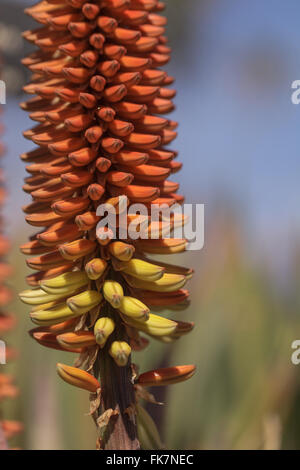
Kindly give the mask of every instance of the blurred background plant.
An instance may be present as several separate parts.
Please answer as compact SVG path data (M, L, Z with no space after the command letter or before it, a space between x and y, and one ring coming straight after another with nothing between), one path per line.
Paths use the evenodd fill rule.
M300 369L291 363L291 343L300 337L300 242L299 179L300 160L299 109L291 104L291 83L299 78L300 56L299 0L273 0L271 10L267 2L252 0L251 5L235 0L168 0L169 36L174 52L169 72L177 78L177 110L173 116L181 123L177 147L185 164L179 178L188 202L206 204L206 242L203 251L185 253L185 265L194 267L196 274L191 285L192 303L184 315L187 320L197 322L194 332L174 345L154 345L139 356L142 371L175 363L197 363L198 371L191 381L155 393L167 406L150 406L149 410L158 422L167 448L223 449L264 448L300 449ZM17 376L22 392L17 403L10 403L6 413L22 419L26 431L14 444L27 449L92 449L96 434L87 413L85 392L70 389L56 377L55 362L72 363L72 355L43 349L29 338L27 331L31 326L27 309L17 301L13 307L19 315L18 331L12 340L21 353L18 363L9 366ZM6 52L6 80L10 94L5 108L7 157L4 163L11 197L4 216L10 221L7 228L16 247L10 258L16 272L13 282L16 292L24 289L25 264L17 249L31 230L24 225L20 206L26 204L19 182L26 175L17 155L31 148L21 135L22 130L31 126L28 118L18 107L27 73L19 63L28 48L20 40L21 31L31 27L30 19L21 13L24 5L33 3L29 0L0 0L0 45ZM182 255L169 261L184 263ZM74 420L73 407L79 409Z

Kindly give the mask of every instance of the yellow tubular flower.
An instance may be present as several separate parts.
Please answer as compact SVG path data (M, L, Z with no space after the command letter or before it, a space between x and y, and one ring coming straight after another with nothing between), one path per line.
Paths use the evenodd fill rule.
M128 317L124 317L124 321L130 326L146 333L153 336L166 336L171 335L176 331L177 323L171 320L152 314L150 314L148 320L144 321L139 321L135 319Z
M155 292L162 292L160 293L169 292L173 292L177 291L183 287L187 281L186 276L182 275L172 274L166 273L159 279L155 281L147 281L130 276L126 275L126 279L130 286L140 289L143 289Z
M132 277L147 281L156 281L162 278L164 272L164 268L139 259L132 259L126 263L119 263L120 270L127 274L131 275Z
M43 290L47 293L52 294L63 292L67 292L67 289L71 290L75 290L88 284L89 279L85 273L81 271L73 272L68 272L54 278L40 281L40 285Z
M131 352L131 348L128 343L127 343L123 341L114 341L111 345L109 351L109 353L114 360L118 366L123 367L127 365L129 356L130 356Z
M106 301L110 303L110 305L114 308L119 308L121 304L122 299L124 295L123 287L117 282L109 280L104 281L103 290L103 294Z
M97 320L94 326L94 333L97 344L102 348L104 347L108 338L113 332L115 328L115 323L111 318L107 317L102 317L98 320Z
M31 312L30 316L32 321L36 324L42 326L48 326L60 323L73 318L80 315L80 313L76 313L72 310L64 303L62 303L52 308L45 310L39 310Z
M55 301L62 300L68 296L68 294L63 293L53 294L49 294L43 290L41 289L34 289L30 290L27 290L23 291L20 295L20 299L26 304L35 306L36 305L41 305ZM73 288L71 288L71 293L73 292Z
M135 298L127 296L124 296L121 301L120 307L119 308L120 312L121 312L128 317L130 317L137 320L144 321L148 320L150 311L148 307L139 300Z
M98 292L94 290L87 290L77 295L69 298L68 297L67 303L68 307L77 315L85 314L100 304L102 300L102 295Z

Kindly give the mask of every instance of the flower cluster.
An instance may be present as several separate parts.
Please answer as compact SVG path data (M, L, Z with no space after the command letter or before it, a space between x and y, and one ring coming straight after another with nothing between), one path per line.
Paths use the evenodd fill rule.
M21 300L32 306L31 319L38 327L31 331L33 338L41 344L52 348L81 353L75 367L57 364L58 375L67 382L92 392L92 412L99 429L99 447L139 448L135 433L136 419L141 426L152 427L151 419L137 403L139 397L148 397L143 387L175 383L189 378L194 373L195 366L182 366L140 374L131 362L131 352L144 349L152 338L170 343L193 329L193 323L176 321L151 313L156 310L183 308L188 301L189 292L183 288L193 272L189 269L151 260L149 254L164 255L184 252L187 240L174 238L164 238L164 233L184 223L184 219L173 216L169 222L146 220L148 234L156 232L156 238L111 239L109 228L96 229L101 216L97 215L98 205L105 203L121 211L122 204L142 203L147 207L156 204L170 207L183 201L183 197L177 193L179 185L167 178L182 167L175 159L177 153L167 147L175 138L177 123L163 116L173 110L173 78L160 68L170 60L170 52L165 35L166 19L159 14L165 5L157 0L44 0L25 11L40 24L39 28L24 33L24 37L38 49L22 61L32 72L31 81L24 90L35 96L20 105L37 124L23 135L38 147L22 156L29 174L22 189L32 196L32 202L24 208L27 222L39 230L20 250L29 257L26 264L36 272L26 278L32 288L21 293ZM115 432L126 433L130 438L109 444L105 431L113 419ZM138 216L128 214L128 223L140 223Z

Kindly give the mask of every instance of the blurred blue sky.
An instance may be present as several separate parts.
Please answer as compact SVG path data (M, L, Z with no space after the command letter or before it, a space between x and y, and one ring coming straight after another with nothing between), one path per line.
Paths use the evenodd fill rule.
M300 162L300 107L291 104L291 83L300 77L300 0L275 0L271 2L259 0L183 0L186 7L185 25L177 32L180 36L174 45L173 59L169 67L170 73L176 76L178 93L176 101L177 109L172 117L180 122L179 137L174 146L180 150L180 158L184 163L184 170L176 177L182 184L181 191L187 195L187 201L205 203L207 215L211 213L215 201L219 200L232 202L243 215L250 242L273 251L279 245L285 251L291 240L300 236L300 188L299 184ZM19 207L24 198L21 189L21 180L25 174L24 165L18 160L18 154L33 147L22 137L21 132L32 124L19 108L16 100L10 98L5 108L6 138L8 153L5 163L10 192L8 215L14 229L18 226L22 216Z

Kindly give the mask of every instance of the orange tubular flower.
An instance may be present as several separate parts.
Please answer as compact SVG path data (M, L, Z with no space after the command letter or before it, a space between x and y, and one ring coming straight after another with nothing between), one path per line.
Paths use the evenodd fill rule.
M63 364L57 364L57 371L60 377L65 381L70 384L75 386L89 391L92 393L96 393L99 388L100 390L100 385L96 378L87 372L82 370L75 367L67 366Z
M81 353L75 367L58 364L58 374L67 382L91 392L91 412L98 428L98 449L138 449L144 446L140 436L155 433L153 422L137 402L141 397L152 399L141 386L151 384L166 385L188 379L194 371L194 366L182 366L165 373L158 371L137 377L136 368L131 362L131 352L144 349L152 338L166 342L174 341L193 329L193 323L173 321L153 313L149 309L178 309L187 305L189 294L183 287L192 275L191 269L151 261L147 255L165 255L183 252L188 244L185 239L170 238L167 234L184 223L184 217L173 216L167 220L162 214L158 221L151 221L150 216L135 216L128 212L129 205L142 202L148 210L159 204L169 208L185 199L177 193L179 185L167 179L182 166L173 160L178 154L167 146L175 139L177 123L163 116L172 111L175 91L169 88L174 79L161 69L171 58L165 35L166 19L159 14L165 6L158 0L44 0L25 11L39 23L38 29L24 32L24 37L38 48L22 62L32 71L32 79L24 90L33 96L21 106L37 124L23 135L38 146L21 157L29 174L23 189L32 196L32 202L24 208L27 222L39 230L21 250L28 256L27 263L35 272L26 278L31 289L21 293L21 300L32 306L31 319L39 326L30 333L42 346ZM117 214L113 226L100 226L99 206ZM120 236L124 221L144 237Z
M187 366L180 366L153 370L140 375L137 383L142 386L161 386L168 385L184 381L190 378L195 372L195 366L191 365Z

